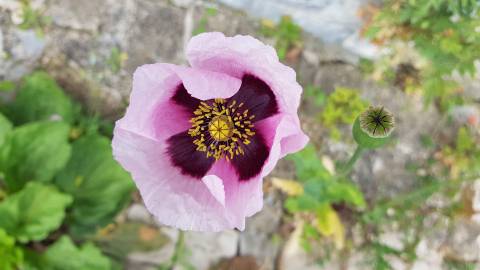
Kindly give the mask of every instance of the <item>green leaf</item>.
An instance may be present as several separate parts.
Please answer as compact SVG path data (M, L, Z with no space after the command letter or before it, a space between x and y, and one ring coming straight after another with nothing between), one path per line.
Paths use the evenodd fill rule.
M12 129L12 125L6 117L0 113L0 147L4 142L8 132Z
M91 243L87 243L80 247L76 247L72 240L67 236L63 236L48 249L42 256L40 262L40 269L45 270L111 270L111 263L109 259L101 253L101 252L96 246Z
M285 203L285 207L288 211L292 213L306 211L312 211L316 209L320 204L315 198L308 194L303 194L303 195L296 197L291 197L287 199Z
M217 15L218 11L215 7L207 7L205 11L208 16L213 16Z
M316 106L321 107L325 105L327 97L324 91L323 91L319 88L312 85L308 85L310 86L305 87L305 96L309 98L310 99L311 98Z
M11 81L0 81L0 92L7 92L11 91L15 89L15 84Z
M10 235L16 238L19 242L24 243L31 241L39 241L45 239L49 233L59 228L65 216L65 209L72 201L71 196L59 192L56 188L39 183L32 182L27 184L25 188L18 192L6 198L0 205L0 228L2 228Z
M10 133L5 142L5 146L0 149L0 170L4 172L6 185L9 191L11 192L20 190L28 181L38 181L47 182L51 180L58 171L62 169L68 160L71 150L67 140L68 140L69 127L65 123L59 122L46 121L27 124L14 129Z
M16 98L7 108L7 116L17 125L39 120L50 120L55 118L59 118L68 123L71 123L73 119L73 106L71 100L65 95L63 91L51 77L46 72L36 72L31 75L26 77Z
M372 39L376 37L381 30L383 28L375 26L371 26L366 29L366 31L362 34L367 38L368 38Z
M337 202L341 201L346 202L358 207L365 207L366 203L362 192L358 189L356 185L346 181L342 182L336 182L328 187L328 195L333 202Z
M292 155L289 155L288 158L294 161L296 169L296 173L299 180L303 182L307 181L314 178L321 179L325 179L331 177L331 175L317 156L315 147L311 144L308 144L303 150Z
M0 228L0 269L5 270L11 270L22 269L21 266L23 263L23 253L21 249L15 245L15 239L7 234L4 230Z
M463 127L461 127L458 131L456 142L456 147L458 152L463 153L465 153L471 150L475 149L475 140L473 136L469 134L469 132L467 128Z
M110 223L115 216L128 202L130 198L130 193L134 186L128 173L123 170L113 158L110 142L108 139L99 135L90 135L77 140L73 145L72 156L67 165L56 177L55 182L64 192L71 194L74 198L74 203L68 221L72 233L77 236L80 237L93 232L98 229Z
M330 130L330 135L333 139L337 140L341 138L341 134L338 129L338 127L345 124L349 125L353 124L357 116L361 114L367 107L368 103L362 99L358 90L347 88L337 87L333 93L328 96L326 103L320 117L323 125Z
M361 207L365 206L365 202L363 196L361 192L355 185L345 181L339 181L332 178L325 181L311 180L305 183L304 190L305 188L305 193L314 198L321 203L330 203L345 202L355 206Z

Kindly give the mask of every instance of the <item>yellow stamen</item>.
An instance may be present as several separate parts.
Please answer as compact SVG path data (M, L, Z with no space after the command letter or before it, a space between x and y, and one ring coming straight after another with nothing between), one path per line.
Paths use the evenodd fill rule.
M194 115L189 122L193 125L187 132L193 139L192 141L196 146L197 151L205 152L207 157L214 157L216 160L224 158L228 161L232 160L236 156L244 154L243 146L247 145L251 143L250 138L256 134L253 130L254 125L251 121L255 116L249 114L249 110L239 110L245 103L238 104L235 100L227 102L226 100L218 98L211 101L203 101L193 113Z

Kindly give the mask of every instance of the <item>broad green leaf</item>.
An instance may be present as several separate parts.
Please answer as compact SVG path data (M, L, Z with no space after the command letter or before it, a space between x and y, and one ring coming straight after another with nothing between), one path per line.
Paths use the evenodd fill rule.
M363 194L356 185L346 181L337 181L328 187L328 195L333 202L342 201L358 207L365 207L366 204L364 199Z
M111 263L109 259L101 253L101 252L96 246L91 243L87 243L80 247L77 247L68 236L63 236L48 249L42 256L40 262L40 269L45 270L111 270Z
M4 230L0 228L0 269L5 270L10 270L23 269L19 267L23 266L23 253L21 249L15 245L15 239L7 234Z
M361 207L365 207L365 202L363 196L361 192L355 185L345 181L336 180L332 178L327 181L323 181L311 180L305 183L304 187L305 193L314 198L321 203L330 203L345 202L355 206Z
M18 125L33 121L44 120L49 120L58 118L68 123L71 123L73 119L73 106L71 100L65 95L63 91L51 77L46 72L36 72L31 75L26 77L16 98L7 108L7 114L14 124Z
M285 203L285 207L288 211L292 213L304 211L312 211L318 208L318 207L320 203L313 197L309 195L305 194L301 195L302 196L288 198Z
M72 155L66 167L56 177L55 182L64 192L71 194L74 198L74 202L69 217L68 222L72 233L79 237L92 232L110 223L115 216L126 204L130 198L130 194L134 186L128 173L123 170L113 158L110 142L107 138L97 135L91 135L82 138L73 143Z
M39 241L45 239L49 233L60 227L65 216L65 209L73 201L70 195L60 193L55 187L35 182L30 182L20 191L8 197L0 203L0 228L2 228L10 235L16 238L19 242L24 243L31 241Z
M3 171L7 188L11 192L19 190L29 181L39 181L46 182L51 181L55 174L64 167L67 162L70 155L70 146L68 143L68 137L69 127L65 123L48 121L27 124L16 128L10 133L5 142L5 146L0 149L0 171Z

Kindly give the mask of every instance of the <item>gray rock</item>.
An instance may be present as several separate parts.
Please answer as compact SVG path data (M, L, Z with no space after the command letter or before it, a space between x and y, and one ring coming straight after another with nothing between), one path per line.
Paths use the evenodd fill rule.
M257 257L257 262L261 269L269 270L274 269L274 261L280 248L279 243L275 243L272 239L274 233L278 231L278 227L280 224L282 213L282 205L274 193L267 194L267 196L264 201L264 205L263 210L247 220L246 229L240 235L240 242L239 249L240 255L245 256L251 255Z
M317 54L313 51L308 50L304 50L302 53L303 58L304 58L307 63L313 66L318 66L320 61L320 58L318 54Z
M135 203L130 206L127 210L127 219L131 221L143 222L144 223L148 224L152 223L152 217L146 208L143 204Z
M411 270L425 270L438 269L442 269L443 256L440 252L433 248L429 246L427 240L421 240L417 246L415 252L416 250L417 260L413 264Z
M182 34L184 29L183 24L184 23L183 10L180 8L170 6L162 2L141 0L143 1L138 1L138 6L135 12L135 24L130 26L130 35L127 37L129 46L126 50L129 57L126 64L126 71L131 72L139 66L148 63L160 62L179 63L184 60Z
M315 36L324 40L328 43L334 43L341 46L361 56L373 58L377 53L376 47L359 37L358 32L362 25L361 21L357 14L358 9L370 1L364 0L346 0L342 1L328 0L308 1L310 0L265 0L261 1L249 0L219 0L224 4L247 11L248 13L258 17L278 20L281 15L290 14L299 25Z
M3 56L4 60L0 62L0 78L3 78L7 80L17 80L26 74L32 71L37 64L45 48L45 41L32 30L5 29L7 30L2 30L3 42L3 50L4 54Z
M175 242L170 242L164 246L161 250L144 253L138 252L132 253L128 255L126 269L129 270L156 270L160 264L168 263L173 255L175 247Z
M238 232L230 230L217 233L193 232L184 232L184 253L181 254L182 261L193 266L197 270L207 270L213 265L217 263L224 258L230 258L236 255L239 237ZM136 270L138 269L143 270L158 269L159 265L169 262L174 252L175 246L178 239L179 232L175 229L167 227L161 227L162 233L168 236L171 240L160 250L146 253L138 252L133 253L128 256L128 269ZM181 270L185 269L181 262L174 269Z
M471 98L477 101L480 101L480 62L478 59L474 64L475 66L475 70L478 72L472 76L468 74L462 76L458 72L454 72L453 76L452 76L463 88L463 96Z
M184 7L185 8L190 6L194 4L195 2L195 0L172 0L173 5L180 7Z
M1 28L0 29L0 59L4 59L6 57L5 53L3 49L4 48L3 43L3 32Z
M480 258L480 225L466 220L460 219L455 222L453 227L453 231L450 233L445 249L446 256L457 260L470 262L474 261L478 261Z
M160 264L164 264L170 262L171 258L174 253L176 242L177 242L179 233L177 229L166 227L161 227L160 229L163 235L164 234L169 238L169 242L166 244L159 250L148 252L135 252L128 255L126 269L129 270L157 270Z
M216 233L194 232L185 232L185 247L188 253L190 254L187 259L197 270L207 270L212 266L220 261L220 259L233 257L237 254L237 250L239 238L238 232L232 230Z
M475 180L473 187L474 194L472 202L472 208L475 212L472 218L473 221L480 225L480 179L476 179L478 180Z
M476 126L480 124L480 111L476 106L470 105L465 105L463 106L458 106L453 108L449 113L457 125L461 125L468 124L474 126Z
M328 93L333 92L334 89L338 87L347 87L355 89L361 88L362 85L365 85L365 81L363 75L358 70L355 66L336 61L334 58L333 59L324 61L323 64L318 69L313 80L313 84L319 86Z
M54 23L59 26L73 29L93 32L97 31L100 25L102 17L102 13L106 7L105 3L106 1L101 0L79 1L54 0L49 3L49 7L46 14L52 18Z

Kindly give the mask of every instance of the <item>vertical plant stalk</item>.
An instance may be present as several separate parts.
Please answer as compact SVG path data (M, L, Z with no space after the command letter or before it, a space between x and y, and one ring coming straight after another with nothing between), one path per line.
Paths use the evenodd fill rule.
M171 259L171 268L172 270L177 263L178 262L181 255L184 251L184 247L185 243L184 241L185 235L184 231L180 230L179 231L178 240L177 240L172 258Z
M181 255L184 251L184 247L185 245L184 240L185 236L184 231L180 230L179 229L179 233L178 238L175 245L174 251L168 263L160 265L161 266L157 269L160 270L173 270L179 260Z
M349 174L352 170L355 164L365 151L365 148L359 145L358 145L354 153L347 163L343 166L342 166L340 172L339 170L339 175L341 176L345 176Z

